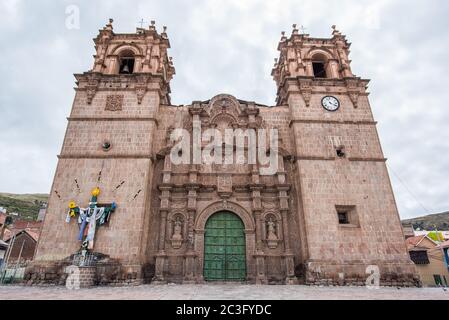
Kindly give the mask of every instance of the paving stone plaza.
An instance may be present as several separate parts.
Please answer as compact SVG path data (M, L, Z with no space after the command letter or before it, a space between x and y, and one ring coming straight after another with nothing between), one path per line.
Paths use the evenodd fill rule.
M40 287L0 286L0 300L89 300L93 299L106 300L236 300L359 300L449 300L449 290L445 291L441 288L400 288L382 287L378 289L369 289L365 287L329 287L309 286L247 285L170 285L146 285L135 287L98 287L91 289L69 290L64 287Z

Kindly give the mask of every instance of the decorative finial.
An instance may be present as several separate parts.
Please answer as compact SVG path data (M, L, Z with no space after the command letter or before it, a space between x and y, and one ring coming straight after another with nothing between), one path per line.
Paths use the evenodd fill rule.
M166 33L167 29L167 27L165 26L163 26L163 33Z
M109 22L104 29L105 30L107 30L112 31L113 29L112 22L113 24L113 19L111 18L110 17Z
M283 36L285 36L285 31L282 31L281 34Z
M155 30L155 21L153 20L152 19L150 23L152 24L149 26L150 31L151 30Z
M292 34L294 35L298 34L298 30L299 31L297 28L297 24L294 24L292 25L293 29Z
M341 34L339 30L337 29L336 25L332 25L332 29L333 29L332 35L337 36L341 36Z

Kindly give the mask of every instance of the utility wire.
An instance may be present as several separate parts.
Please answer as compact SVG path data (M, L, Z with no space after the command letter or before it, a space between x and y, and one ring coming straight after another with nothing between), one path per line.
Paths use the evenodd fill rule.
M424 209L426 213L431 213L431 211L426 208L419 200L415 195L405 183L393 169L387 162L387 166L388 168L398 180L402 185L408 192L419 205ZM432 211L433 213L433 210Z

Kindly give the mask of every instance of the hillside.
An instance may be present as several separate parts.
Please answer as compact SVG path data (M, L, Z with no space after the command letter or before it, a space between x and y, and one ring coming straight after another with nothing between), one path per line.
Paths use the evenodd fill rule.
M417 227L427 230L433 230L436 225L438 230L449 230L449 211L444 213L433 214L421 217L414 218L412 219L402 220L402 225L412 225L416 228Z
M17 212L20 218L26 220L36 220L38 215L39 209L41 208L41 204L48 201L49 194L24 194L20 195L16 194L0 193L0 207L6 208L8 213Z

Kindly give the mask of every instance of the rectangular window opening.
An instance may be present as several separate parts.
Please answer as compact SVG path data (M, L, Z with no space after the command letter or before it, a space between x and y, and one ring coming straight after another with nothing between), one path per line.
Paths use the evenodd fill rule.
M342 226L359 227L359 221L355 206L342 206L336 205L335 207L336 209L338 221L339 225Z
M314 76L317 78L326 78L326 73L325 66L323 62L314 62L312 63L313 67Z

